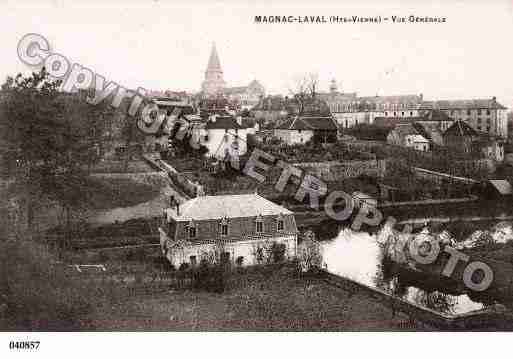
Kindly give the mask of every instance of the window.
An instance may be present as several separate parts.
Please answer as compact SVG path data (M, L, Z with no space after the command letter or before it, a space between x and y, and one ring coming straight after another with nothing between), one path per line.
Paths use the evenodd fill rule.
M471 112L470 108L468 111L467 109L467 115L469 115L470 117Z
M478 115L481 115L481 109L478 109L477 112Z
M223 236L227 236L228 234L228 224L222 224L221 227L221 235Z
M263 223L261 219L256 221L256 232L258 233L262 233L264 230L264 221Z
M488 108L486 111L487 116L488 115L490 115L490 111Z
M385 112L385 116L388 116L388 112ZM347 126L346 125L346 127L347 127Z
M479 123L481 123L481 118L478 118L477 121Z
M192 226L191 225L188 229L189 234L189 238L196 238L196 227Z
M279 231L283 231L284 227L284 223L283 219L278 219L277 226L277 230Z
M298 133L301 134L301 129L300 130L299 128Z
M413 116L413 112L411 110L410 112L410 116Z
M403 112L401 114L404 118L405 113Z
M395 112L393 114L395 118L397 116L397 112Z

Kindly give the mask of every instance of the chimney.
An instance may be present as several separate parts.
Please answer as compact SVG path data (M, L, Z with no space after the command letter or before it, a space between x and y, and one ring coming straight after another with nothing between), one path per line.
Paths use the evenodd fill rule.
M239 126L242 126L242 115L241 117L240 115L236 117L236 121Z

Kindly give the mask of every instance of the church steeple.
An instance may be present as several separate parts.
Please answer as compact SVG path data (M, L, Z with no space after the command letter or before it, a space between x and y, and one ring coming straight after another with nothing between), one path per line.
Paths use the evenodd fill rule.
M220 63L215 43L213 43L206 71L205 72L205 79L202 85L202 90L205 96L214 96L219 94L223 92L225 87L225 83L223 77L223 72Z
M222 71L219 59L216 48L215 41L212 45L212 47L210 56L206 72L213 71Z

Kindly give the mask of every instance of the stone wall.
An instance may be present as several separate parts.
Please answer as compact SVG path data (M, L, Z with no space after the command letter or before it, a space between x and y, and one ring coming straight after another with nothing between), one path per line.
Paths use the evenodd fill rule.
M353 178L362 175L366 175L374 177L382 177L385 175L387 164L386 160L353 160L351 161L338 161L316 162L311 162L295 163L294 165L303 169L321 179L325 181L338 181L347 178Z

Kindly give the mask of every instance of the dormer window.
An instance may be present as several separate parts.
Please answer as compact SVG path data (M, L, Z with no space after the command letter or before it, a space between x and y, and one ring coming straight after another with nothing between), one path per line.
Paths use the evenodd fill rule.
M283 231L284 229L284 222L282 214L280 214L277 219L277 231Z
M259 215L256 219L255 223L256 227L256 233L262 233L263 231L263 219L261 215Z
M221 236L228 236L228 222L226 218L223 218L220 224L220 228Z
M196 225L192 220L188 223L186 230L189 238L192 239L196 238L197 234L197 230Z

